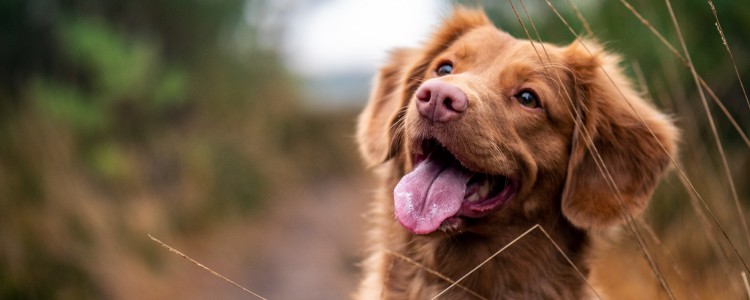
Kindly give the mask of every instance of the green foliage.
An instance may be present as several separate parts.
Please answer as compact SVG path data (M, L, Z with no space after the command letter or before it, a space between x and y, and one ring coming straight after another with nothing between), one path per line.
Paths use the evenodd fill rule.
M99 176L112 182L122 181L127 179L129 175L132 176L132 172L128 172L129 164L123 149L114 143L101 142L91 149L88 155L86 155L88 165L92 167L96 171Z
M145 213L164 221L166 231L181 234L194 233L258 210L285 166L273 165L283 159L267 161L260 158L276 147L262 126L271 120L283 124L286 118L295 119L293 83L273 53L250 49L240 53L230 48L220 40L241 25L243 1L81 1L5 1L0 6L1 33L0 60L4 66L0 74L0 84L0 133L0 155L0 235L0 299L100 298L100 286L110 284L94 276L102 266L85 262L93 257L129 257L103 251L113 237L120 237L127 245L114 246L149 266L159 267L161 255L141 240L145 234L131 216L124 215L143 194L155 201ZM61 246L45 239L51 234L67 241ZM98 214L103 214L107 223L97 222ZM99 207L95 215L84 212ZM47 18L40 23L39 13Z
M185 105L188 84L188 75L186 71L177 67L166 68L154 89L152 95L153 101L150 102L151 109L158 110L164 110L182 105Z
M152 88L153 78L160 78L158 71L160 61L157 52L157 48L151 43L137 39L128 39L110 28L103 22L82 17L78 17L69 22L61 25L59 34L63 51L68 54L73 64L84 67L89 73L93 83L93 90L96 95L94 101L106 103L121 101L129 99L144 99Z
M40 78L32 82L30 94L34 102L47 114L51 117L58 120L69 124L76 130L83 134L92 134L102 128L106 127L108 120L102 112L102 104L97 102L91 103L83 93L74 86L67 85L53 80L45 79Z

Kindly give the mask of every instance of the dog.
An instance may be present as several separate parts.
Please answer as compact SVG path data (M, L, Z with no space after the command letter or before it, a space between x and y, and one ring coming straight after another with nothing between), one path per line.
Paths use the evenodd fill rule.
M618 227L643 211L677 149L678 130L666 116L641 97L618 66L619 58L593 41L578 39L566 47L515 38L495 27L481 10L458 7L420 48L396 49L376 76L368 103L358 118L357 140L364 162L377 174L381 184L370 212L369 253L363 265L364 276L355 295L355 299L430 299L443 292L443 299L586 299L594 295L585 278L590 271L589 261L594 234ZM528 233L449 289L452 284L537 224L542 228Z

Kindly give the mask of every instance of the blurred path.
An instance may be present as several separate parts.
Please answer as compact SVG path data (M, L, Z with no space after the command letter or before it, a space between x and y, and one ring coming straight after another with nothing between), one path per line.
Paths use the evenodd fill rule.
M193 238L177 248L210 268L268 299L347 299L353 291L358 277L358 263L362 257L364 221L363 214L371 195L369 186L358 176L346 179L328 179L317 184L312 184L283 191L276 200L271 198L267 210L236 224L218 227L213 231ZM170 296L185 299L252 299L252 296L185 261L169 275L174 280L173 286L166 291ZM171 265L176 265L174 261L180 257L168 258Z

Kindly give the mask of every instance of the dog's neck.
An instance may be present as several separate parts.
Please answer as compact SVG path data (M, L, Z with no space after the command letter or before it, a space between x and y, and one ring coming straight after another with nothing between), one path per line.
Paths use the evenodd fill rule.
M475 294L491 299L582 299L586 293L584 277L589 271L583 260L586 244L586 236L583 232L542 225L566 254L561 254L539 228L533 230L511 245L511 241L535 225L531 224L527 227L519 227L507 228L507 233L499 237L487 237L470 234L461 234L443 238L427 237L419 237L402 230L400 239L394 239L386 243L392 253L384 277L384 294L386 299L429 299L450 286L452 282L471 272L468 276L444 294L446 299L466 299L477 298ZM567 261L565 255L569 258L583 274L581 276ZM483 262L506 246L507 248L482 265Z

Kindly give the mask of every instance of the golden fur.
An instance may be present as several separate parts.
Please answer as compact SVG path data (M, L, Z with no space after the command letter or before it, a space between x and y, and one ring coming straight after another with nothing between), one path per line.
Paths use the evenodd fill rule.
M628 215L637 215L644 209L669 161L668 154L675 155L677 131L668 119L639 96L618 66L618 58L591 41L576 41L567 46L534 43L513 37L495 28L482 12L458 8L420 49L396 49L376 77L370 99L359 119L357 135L362 155L367 165L377 170L381 186L369 216L373 227L369 237L371 248L364 264L364 277L357 294L356 299L429 299L451 284L422 268L388 253L395 252L456 280L535 224L541 224L577 267L587 274L591 233L623 224ZM413 155L421 151L418 144L428 136L436 138L469 170L490 174L511 174L522 182L513 199L492 214L473 220L459 233L436 232L418 235L406 230L394 218L393 190L399 180L414 168ZM529 234L461 282L463 286L489 299L581 299L591 295L584 281L541 233L537 231ZM443 61L451 61L456 71L439 79L462 90L468 96L469 106L458 120L442 123L429 122L416 111L414 93L424 81L436 77L435 70ZM513 96L522 88L532 88L542 102L542 109L523 108ZM444 295L443 299L470 299L476 297L455 286ZM611 175L618 193L607 182L601 171ZM595 162L600 156L605 170Z

